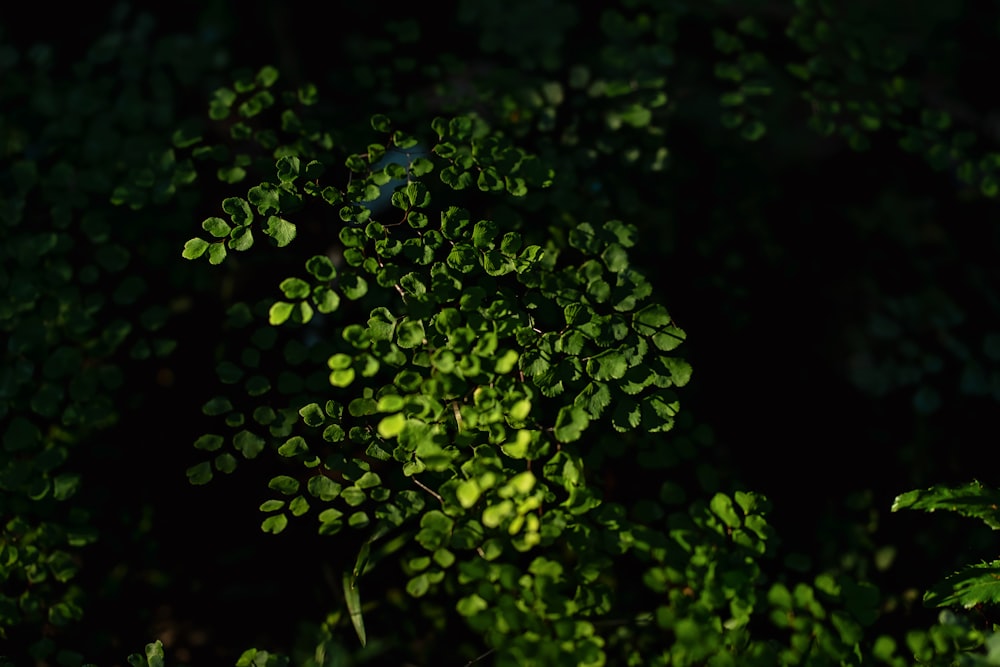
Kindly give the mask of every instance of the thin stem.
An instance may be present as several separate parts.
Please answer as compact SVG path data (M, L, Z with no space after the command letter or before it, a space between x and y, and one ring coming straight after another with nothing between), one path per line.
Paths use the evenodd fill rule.
M492 654L495 653L496 649L491 649L470 661L466 663L464 667L470 667L474 664L482 660Z
M434 497L443 505L444 503L443 499L440 495L430 488L424 484L418 479L415 476L411 478L415 484Z

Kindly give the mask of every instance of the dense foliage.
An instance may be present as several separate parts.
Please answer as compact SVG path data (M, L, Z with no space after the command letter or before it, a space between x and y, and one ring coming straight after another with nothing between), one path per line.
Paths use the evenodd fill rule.
M985 92L965 75L996 29L967 3L923 3L899 23L895 3L625 1L597 9L566 2L454 2L446 25L413 8L353 7L341 18L353 28L331 44L329 26L281 5L179 7L172 17L137 15L123 4L108 16L82 16L72 39L49 39L13 23L1 24L0 325L6 337L0 385L0 665L111 664L150 641L128 664L346 665L361 664L638 665L1000 664L1000 640L993 623L999 562L964 524L889 509L945 510L1000 526L981 441L999 391L995 231L983 222L1000 191L1000 161Z

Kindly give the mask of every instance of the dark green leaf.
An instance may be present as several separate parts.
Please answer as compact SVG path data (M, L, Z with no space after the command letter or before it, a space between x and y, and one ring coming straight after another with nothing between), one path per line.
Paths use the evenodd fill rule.
M977 481L957 487L937 486L921 490L914 490L897 496L892 506L892 511L911 509L930 511L942 510L954 512L964 516L980 519L995 531L1000 529L1000 491L986 487Z

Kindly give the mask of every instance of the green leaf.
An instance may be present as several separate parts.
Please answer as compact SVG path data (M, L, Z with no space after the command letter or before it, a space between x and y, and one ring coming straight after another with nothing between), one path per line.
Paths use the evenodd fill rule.
M342 583L345 600L349 613L351 621L362 647L366 646L366 634L362 612L359 589L356 584L356 580L349 571L345 571L342 578Z
M251 227L237 227L232 233L228 242L228 248L239 251L247 251L253 244L253 237Z
M300 408L299 413L302 417L305 424L312 427L320 427L326 420L326 416L322 408L316 403L312 403Z
M387 308L383 307L377 307L371 311L368 321L368 327L373 341L387 341L392 340L396 324L396 320Z
M211 465L209 462L202 462L187 469L186 474L191 484L202 485L207 483L211 480L213 475Z
M269 65L261 68L255 76L255 80L257 84L265 88L271 87L279 78L279 71L274 67Z
M263 183L258 186L253 187L249 189L247 197L250 203L256 207L259 215L267 215L281 211L280 191L274 184L268 183Z
M282 513L283 514L276 514L268 517L261 523L261 529L265 532L271 533L276 535L280 533L287 527L288 519L286 515Z
M397 327L397 343L400 348L407 349L418 347L424 343L425 333L423 322L419 320L404 319Z
M260 437L247 430L242 430L233 437L233 446L247 459L253 459L264 449L265 441Z
M941 582L931 587L924 595L924 602L929 606L943 607L960 605L967 609L983 604L992 606L1000 603L1000 560L987 563L979 563L967 566L947 577Z
M402 413L397 413L383 418L379 423L377 427L377 431L382 438L391 439L397 436L402 432L406 425L406 418Z
M622 432L634 429L640 425L642 419L641 408L637 402L630 399L622 399L617 401L615 409L612 415L612 424L615 429Z
M330 258L324 255L317 255L310 258L305 265L307 272L318 280L323 281L333 280L337 274L336 268Z
M662 351L671 351L681 344L686 336L683 330L675 326L666 309L661 304L652 304L636 312L633 316L633 326L640 335L651 337L656 347Z
M298 492L300 484L295 478L285 475L279 475L272 478L268 484L268 488L278 491L285 495L293 495Z
M456 488L455 492L461 506L466 509L471 508L478 500L482 492L481 488L475 479L470 479L461 481Z
M325 476L320 474L310 478L307 484L307 489L311 495L325 502L328 502L334 499L340 494L342 487L340 484Z
M628 369L628 362L624 353L616 349L610 349L588 359L586 368L589 375L596 380L603 381L614 379L620 379L625 376Z
M475 224L472 236L473 245L478 248L489 248L498 231L497 224L491 220L481 220Z
M430 587L430 579L426 573L422 573L410 579L406 586L406 590L409 595L413 597L420 597L426 594Z
M210 264L217 265L221 264L224 260L227 254L225 244L221 243L213 243L208 247L209 260Z
M482 260L483 266L487 274L493 276L499 276L511 273L516 270L516 265L513 259L495 250L488 250L482 254Z
M211 416L216 416L225 414L233 409L231 402L226 398L222 396L218 396L211 399L203 405L202 410L204 414Z
M759 121L754 120L743 126L741 130L741 136L748 141L756 141L763 137L766 133L766 128L764 124Z
M338 294L331 289L322 286L315 288L313 295L313 302L320 313L327 314L334 312L339 308L340 302L340 298Z
M352 368L332 370L329 376L329 383L333 386L343 388L348 387L354 380L357 372Z
M611 243L604 251L601 256L602 259L610 271L617 273L624 271L629 267L629 261L627 251L620 245L616 243Z
M459 240L463 235L463 230L467 227L470 222L469 212L461 208L452 206L441 213L441 232L446 239L453 241Z
M368 489L380 486L382 483L381 479L377 473L369 471L364 473L354 484L360 489Z
M278 449L279 456L288 457L293 457L299 454L308 452L309 450L307 443L301 436L294 436L287 439Z
M217 456L214 462L215 468L219 471L228 474L232 473L237 468L237 460L231 453L226 452Z
M202 222L202 228L216 238L223 238L229 236L232 229L229 224L222 219L217 217L210 217Z
M235 197L223 200L222 205L223 211L229 214L233 223L239 226L244 226L250 224L253 219L253 214L247 201L241 198Z
M938 510L951 511L967 517L980 519L994 530L1000 530L1000 491L986 487L977 481L957 487L935 486L927 489L910 491L897 496L891 508L893 512L903 509L912 509L932 512Z
M205 451L215 451L221 448L224 440L222 436L213 434L204 434L197 439L194 443L195 448Z
M276 163L276 169L279 180L283 183L292 183L299 175L301 166L301 162L299 158L294 156L286 156L278 159Z
M454 527L454 520L438 510L430 510L422 516L420 523L421 530L415 536L416 541L427 550L433 552L440 548L445 547Z
M710 507L713 512L722 519L725 524L731 528L737 528L741 526L741 520L735 509L731 498L723 493L716 493L710 501Z
M294 304L282 301L277 301L269 308L269 323L274 326L280 325L287 321L292 314L294 308Z
M500 191L505 189L505 182L500 176L496 168L497 167L489 166L481 170L476 179L478 189L482 191Z
M187 259L195 259L203 255L210 245L208 242L200 238L192 238L185 243L182 256Z
M456 604L456 609L460 615L467 617L474 616L480 612L489 608L489 603L477 594L473 594L462 598Z
M575 441L579 439L583 431L588 427L590 418L588 412L583 408L577 405L565 405L560 408L556 421L554 433L556 438L559 442L567 443Z
M456 243L452 249L446 259L448 266L463 273L469 273L475 268L478 262L478 254L472 246L464 243Z
M261 504L259 507L259 511L264 512L272 512L280 510L284 508L286 504L286 501L275 499L269 499Z
M290 277L283 280L279 285L279 287L287 299L303 299L310 295L310 284L299 278Z
M268 217L267 226L264 232L275 240L278 247L284 247L293 241L297 234L296 226L290 222L282 218L273 215Z

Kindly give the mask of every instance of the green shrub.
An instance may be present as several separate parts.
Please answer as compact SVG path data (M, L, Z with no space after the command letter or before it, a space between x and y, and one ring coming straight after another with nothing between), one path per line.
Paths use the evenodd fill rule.
M177 344L163 331L191 295L225 313L223 328L202 327L188 338L214 360L202 373L208 432L191 434L200 459L186 469L195 486L235 472L260 484L226 508L258 507L262 532L282 539L311 524L308 548L331 552L321 574L339 595L326 618L301 618L298 643L242 652L236 665L360 664L403 657L411 662L522 665L997 664L997 638L976 616L950 612L895 633L879 626L887 614L876 588L858 567L786 567L764 496L732 481L711 454L712 431L682 406L692 374L684 329L671 315L685 288L680 274L654 275L684 253L680 205L664 184L676 164L670 139L710 118L708 151L745 169L757 146L776 146L782 160L806 137L830 137L861 153L887 138L983 198L997 195L997 157L946 109L927 104L906 68L912 33L953 17L947 8L927 8L909 33L853 4L802 1L775 13L766 3L621 2L596 13L564 2L490 4L461 0L455 20L479 42L474 50L455 37L429 54L425 35L439 28L416 16L368 22L336 52L347 60L324 85L283 81L270 65L219 86L213 73L226 59L209 35L154 39L150 19L116 12L113 29L70 69L56 67L44 46L25 51L0 44L4 175L0 176L0 325L7 339L0 376L0 634L38 664L83 664L72 634L86 607L77 575L109 504L78 490L117 454L111 430L134 412L169 419L134 378L147 359L164 367ZM967 394L987 395L986 364L958 343L948 359L920 352L925 341L899 347L901 373L877 371L856 381L874 393L908 389L920 414L936 412L941 385L933 375L947 363L964 364ZM966 569L927 592L929 604L972 607L994 603L991 564ZM925 338L951 336L960 323L951 296L936 290L898 307L904 325L936 312ZM968 513L988 518L993 498L979 486L902 495L894 507L949 508L969 496ZM709 256L729 245L743 218L695 235L693 248ZM207 124L187 116L190 88L210 89ZM163 666L168 651L156 640L128 664ZM722 269L710 278L738 302L740 271ZM747 225L766 253L779 254L773 233L753 217ZM302 554L261 566L264 574L296 569ZM685 29L706 38L702 52L681 50ZM989 361L998 356L990 333L980 346ZM764 195L752 191L738 205L751 210ZM889 347L909 327L888 327Z

